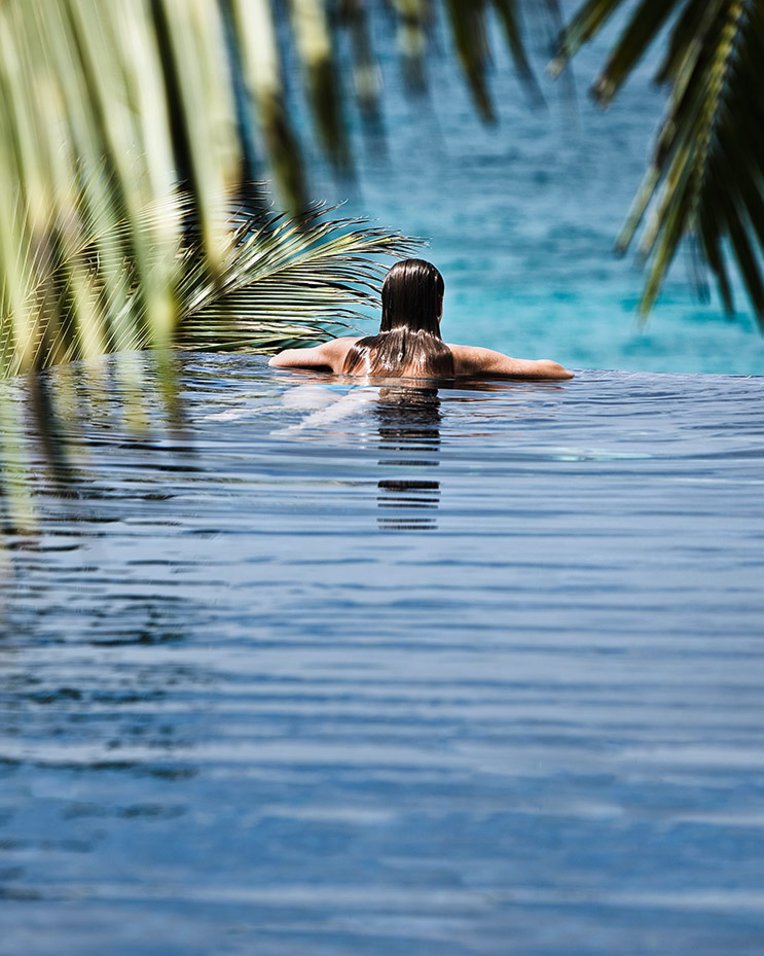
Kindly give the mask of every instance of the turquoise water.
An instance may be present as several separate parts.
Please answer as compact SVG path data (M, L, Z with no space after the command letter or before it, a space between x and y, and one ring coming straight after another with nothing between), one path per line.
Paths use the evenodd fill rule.
M551 357L574 367L733 374L764 374L764 342L753 324L744 295L737 296L740 313L732 323L724 317L716 298L702 306L693 290L693 266L688 250L678 256L667 287L646 328L640 329L636 309L643 282L632 256L620 261L611 254L614 240L644 171L654 128L662 112L663 96L650 85L655 62L641 64L633 81L606 113L589 102L585 91L607 48L603 43L583 51L576 63L577 107L559 84L544 82L547 109L532 109L503 55L498 55L493 80L499 123L497 128L482 127L459 78L443 63L432 64L432 109L402 96L393 50L385 58L387 162L378 142L359 139L358 188L318 175L313 180L316 195L350 199L350 211L379 219L382 224L431 239L428 255L443 270L447 285L444 333L455 341L483 344L526 357ZM381 29L379 43L384 46L386 33Z
M541 956L759 956L764 945L764 634L761 379L588 372L565 384L471 383L419 391L339 385L325 376L276 372L257 357L197 356L183 360L184 427L171 438L157 400L149 398L149 431L137 435L120 420L122 388L106 361L99 386L79 375L65 437L70 476L56 487L39 447L33 452L40 525L35 534L6 536L0 674L0 951L5 956L205 956L209 954L537 954Z

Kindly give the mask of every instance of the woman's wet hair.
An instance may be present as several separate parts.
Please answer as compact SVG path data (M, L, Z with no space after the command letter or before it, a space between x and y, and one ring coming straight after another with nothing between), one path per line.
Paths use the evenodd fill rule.
M382 316L379 334L359 339L349 350L343 366L343 374L365 374L378 377L409 377L446 378L454 375L453 355L442 339L439 322L444 290L443 276L431 263L418 259L407 259L395 264L386 275L382 291Z

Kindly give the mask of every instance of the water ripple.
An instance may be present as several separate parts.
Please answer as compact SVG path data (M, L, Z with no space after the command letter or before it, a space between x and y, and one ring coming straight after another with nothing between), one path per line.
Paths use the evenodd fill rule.
M198 356L183 360L184 439L163 440L160 402L149 407L151 438L118 424L119 389L96 402L82 382L83 416L67 430L72 492L63 499L40 460L36 491L41 520L36 534L11 537L2 592L3 635L0 644L0 905L7 953L274 953L505 953L508 938L528 954L758 954L764 944L764 826L764 611L761 490L764 404L761 380L584 372L569 384L469 383L411 393L340 385L323 376L275 373L259 358Z

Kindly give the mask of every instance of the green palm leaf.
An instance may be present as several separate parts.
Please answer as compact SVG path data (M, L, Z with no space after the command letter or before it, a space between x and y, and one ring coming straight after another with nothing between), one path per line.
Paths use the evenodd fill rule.
M365 315L364 311L379 305L378 294L385 268L378 258L412 255L422 243L369 225L361 219L324 219L328 210L319 208L296 220L281 214L261 223L247 218L238 225L223 275L210 283L203 267L189 251L181 290L181 315L177 342L182 346L274 350L287 338L292 342L326 338L327 328L345 325Z
M318 207L296 218L281 213L266 218L237 207L226 217L231 241L215 273L211 272L194 236L180 243L176 273L178 281L173 293L177 318L172 342L182 347L229 350L237 348L269 352L288 343L326 338L328 330L365 317L369 308L379 306L378 293L385 270L384 258L412 255L422 242L368 224L366 220L329 218L335 210ZM124 259L120 301L112 304L97 253L101 237L95 232L84 235L48 278L58 290L53 303L45 294L43 277L29 289L27 313L36 314L40 337L35 358L37 367L109 351L134 351L156 344L134 261ZM179 195L175 203L144 212L133 221L110 226L110 239L117 242L136 229L149 228L159 219L169 216L179 220L193 211L193 198ZM78 328L79 309L89 307L92 321L84 329ZM72 275L78 276L88 294L82 303L75 296L85 294L73 288ZM97 334L100 347L95 351L88 348L87 334ZM51 334L50 325L55 324L59 338ZM62 329L66 331L63 346L59 340Z
M764 78L760 66L764 52L764 5L757 0L642 0L631 4L630 16L593 87L593 94L604 105L610 101L651 46L658 41L667 22L671 24L665 53L655 80L668 87L668 103L651 162L616 244L621 253L631 245L639 228L643 227L638 249L648 268L641 306L643 316L651 309L683 238L692 237L715 277L726 311L735 309L727 262L730 257L738 267L760 326L764 329L764 280L761 273L764 248ZM579 9L563 33L555 69L568 60L582 44L594 36L625 0L590 0Z

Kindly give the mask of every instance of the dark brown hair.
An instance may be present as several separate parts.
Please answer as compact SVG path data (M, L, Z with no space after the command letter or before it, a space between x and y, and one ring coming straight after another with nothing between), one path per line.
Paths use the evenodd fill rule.
M349 350L342 368L344 374L365 374L381 377L451 377L454 373L453 355L441 337L439 321L444 289L442 274L430 263L419 259L407 259L395 264L386 275L382 291L382 316L379 334L359 339Z

